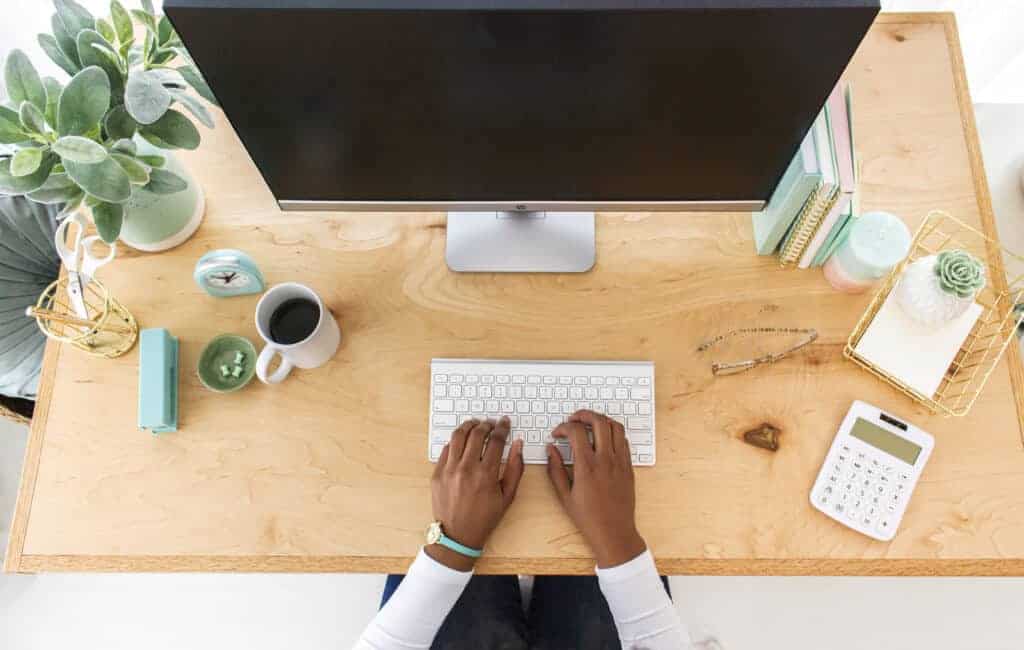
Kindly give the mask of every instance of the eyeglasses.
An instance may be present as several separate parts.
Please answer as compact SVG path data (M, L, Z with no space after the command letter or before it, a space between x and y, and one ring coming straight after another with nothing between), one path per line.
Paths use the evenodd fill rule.
M779 352L770 352L750 359L733 362L713 362L711 365L712 375L721 376L742 373L761 365L774 363L813 343L818 337L818 332L814 329L786 328L778 328L764 327L762 328L743 328L734 330L718 336L702 344L697 348L697 352L704 352L724 341L742 336L761 336L765 337L774 336L799 335L800 339Z

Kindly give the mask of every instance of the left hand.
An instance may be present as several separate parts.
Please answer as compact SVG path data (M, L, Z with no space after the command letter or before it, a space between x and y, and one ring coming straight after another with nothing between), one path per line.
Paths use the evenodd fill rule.
M513 501L523 473L522 440L514 441L503 474L501 470L502 454L505 442L510 434L509 418L503 418L497 422L473 420L465 422L453 432L438 461L432 480L432 498L434 518L441 523L444 534L455 541L472 548L481 549ZM460 571L469 571L476 561L435 543L425 548L425 552L440 563Z

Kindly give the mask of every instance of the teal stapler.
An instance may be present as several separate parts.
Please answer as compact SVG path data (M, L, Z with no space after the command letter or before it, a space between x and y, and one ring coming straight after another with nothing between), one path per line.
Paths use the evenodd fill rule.
M139 393L138 425L140 429L147 430L154 434L176 431L178 422L178 381L179 375L178 352L178 342L165 328L143 329L140 334Z

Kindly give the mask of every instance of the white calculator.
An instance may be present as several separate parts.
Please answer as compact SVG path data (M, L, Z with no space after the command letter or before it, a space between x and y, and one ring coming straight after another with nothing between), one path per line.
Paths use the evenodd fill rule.
M877 540L888 541L894 537L911 496L934 445L934 438L929 434L864 402L855 401L844 419L811 491L810 499L813 506L840 523Z

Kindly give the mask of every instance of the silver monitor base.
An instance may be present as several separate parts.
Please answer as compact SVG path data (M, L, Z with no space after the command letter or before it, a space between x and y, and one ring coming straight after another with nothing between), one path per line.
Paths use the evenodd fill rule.
M451 270L459 272L520 272L576 273L589 271L595 263L595 218L593 212L520 212L488 211L484 212L448 212L447 227L446 261Z

